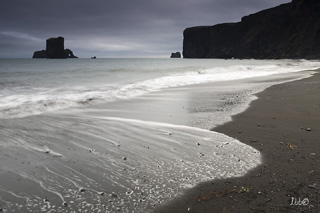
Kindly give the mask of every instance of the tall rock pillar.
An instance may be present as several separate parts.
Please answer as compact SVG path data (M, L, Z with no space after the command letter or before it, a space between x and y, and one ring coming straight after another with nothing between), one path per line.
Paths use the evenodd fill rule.
M46 40L46 48L47 58L66 58L64 51L64 39L63 37L59 37L57 38L50 38Z

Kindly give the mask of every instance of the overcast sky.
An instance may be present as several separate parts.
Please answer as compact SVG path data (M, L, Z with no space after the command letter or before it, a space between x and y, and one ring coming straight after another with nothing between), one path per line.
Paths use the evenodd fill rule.
M65 40L65 48L70 48L78 57L85 58L95 55L99 57L169 57L170 53L176 51L182 51L183 30L188 27L204 25L212 25L227 22L238 22L243 16L284 3L290 2L292 0L63 0L10 0L1 2L0 13L0 58L14 57L30 58L35 50L45 49L45 39L52 37L64 36Z

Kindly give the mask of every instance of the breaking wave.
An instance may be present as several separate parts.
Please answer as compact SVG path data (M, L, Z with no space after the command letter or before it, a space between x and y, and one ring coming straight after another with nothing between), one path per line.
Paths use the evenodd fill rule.
M139 80L136 79L132 82L124 84L117 82L106 84L81 86L77 85L73 86L60 86L56 88L29 88L24 89L29 92L22 92L23 88L15 92L10 92L6 87L6 85L2 85L2 89L0 92L0 118L24 117L29 115L40 114L46 112L75 107L85 106L95 104L115 101L121 99L126 99L143 95L147 93L153 92L168 88L197 84L213 82L237 80L242 79L265 76L276 74L286 73L317 69L320 64L319 62L303 60L295 61L290 60L280 61L275 61L271 64L265 64L253 63L253 65L244 65L240 59L238 65L224 66L218 66L210 68L194 67L192 71L185 71L173 72L168 75L168 71L163 72L163 76ZM131 78L130 72L125 72L123 78L127 80ZM116 71L111 73L117 74ZM12 86L12 82L9 84Z

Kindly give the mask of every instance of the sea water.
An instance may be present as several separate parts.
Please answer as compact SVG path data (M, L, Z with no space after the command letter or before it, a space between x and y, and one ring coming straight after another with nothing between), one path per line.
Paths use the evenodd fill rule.
M159 59L104 59L92 60L88 59L70 60L44 60L40 59L36 60L24 59L0 59L0 118L21 117L66 108L84 106L91 104L116 101L117 100L131 98L163 89L187 85L215 82L228 81L284 73L294 72L306 69L312 69L317 68L319 62L313 62L302 60L298 61L284 60L280 61L266 60L199 60L195 59L191 60Z
M228 60L206 59L78 59L59 60L33 59L0 59L0 207L5 212L144 212L149 211L177 196L200 182L243 175L261 163L261 154L253 148L225 135L208 130L211 128L231 120L231 116L244 110L253 98L252 94L276 83L308 76L311 73L296 74L300 71L317 69L320 63L316 61L296 60Z

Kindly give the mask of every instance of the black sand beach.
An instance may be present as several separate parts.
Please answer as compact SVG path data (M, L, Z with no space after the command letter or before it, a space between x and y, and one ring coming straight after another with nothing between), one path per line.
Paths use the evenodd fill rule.
M158 212L265 212L320 212L319 182L320 178L319 166L320 144L320 75L318 71L315 75L309 78L273 86L258 94L258 99L252 102L249 108L244 112L233 117L233 121L212 130L220 132L235 138L261 151L263 158L263 164L244 177L227 179L203 183L187 192L185 196L174 199L170 204L155 211Z
M164 212L234 212L241 211L246 212L263 211L272 212L294 210L316 210L317 206L317 162L318 152L315 145L318 141L316 114L319 108L317 77L281 85L281 82L286 82L311 76L312 71L292 72L294 68L300 70L300 63L274 65L276 60L266 67L286 67L290 73L283 73L271 70L275 75L247 78L250 72L259 72L249 66L239 77L246 77L231 81L210 82L163 89L136 97L111 102L53 111L33 115L2 119L0 126L1 145L0 154L1 163L0 174L0 209L5 212L151 212L173 200L173 205L158 210ZM30 93L42 101L22 105L22 109L27 109L31 104L35 108L47 103L45 98ZM258 101L253 95L274 84L280 84L261 93ZM61 92L49 93L48 97L56 97L61 101ZM79 84L88 76L79 74L76 78ZM79 96L79 90L69 90L74 98ZM233 68L223 74L235 75ZM292 200L302 206L289 206ZM239 114L247 109L251 101L252 107L244 113ZM210 75L195 75L207 79ZM232 115L236 115L234 121L229 123ZM231 179L231 177L242 177L247 173L248 177ZM218 127L213 131L208 131L212 127ZM204 183L194 190L198 183ZM153 80L146 85L152 86ZM179 197L188 194L184 199ZM70 62L70 67L76 66Z

